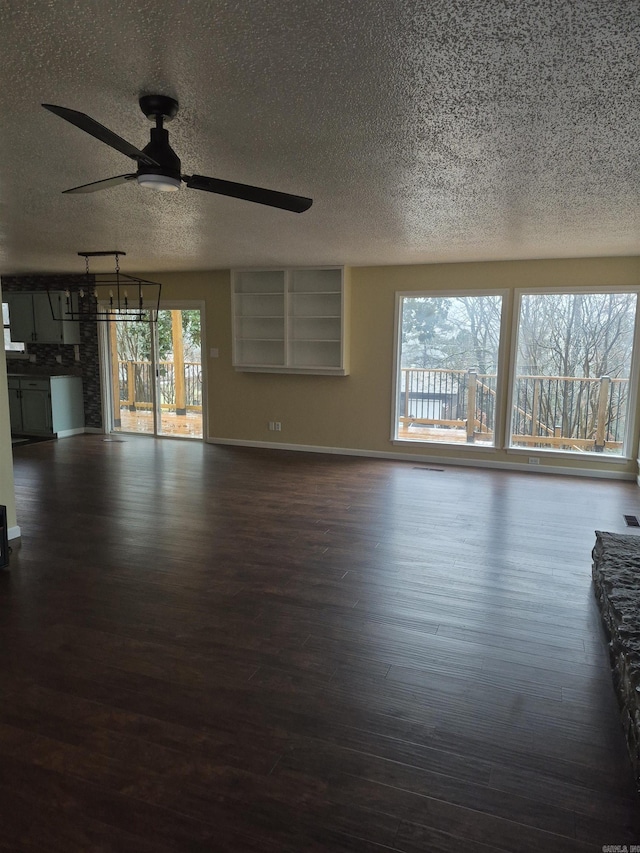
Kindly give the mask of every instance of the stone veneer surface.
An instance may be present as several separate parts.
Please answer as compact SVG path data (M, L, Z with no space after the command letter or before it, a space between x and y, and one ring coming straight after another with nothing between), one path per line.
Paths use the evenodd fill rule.
M625 734L637 782L640 787L640 537L596 531L596 543L593 550L593 566L592 573L595 593L610 640L609 645L614 684L620 705Z
M80 361L75 361L74 345L26 343L26 350L31 355L35 355L38 361L34 364L25 360L7 359L8 372L21 374L76 375L82 376L83 388L85 427L102 429L101 387L98 348L98 336L96 324L81 322L80 327ZM44 290L48 287L54 290L64 290L68 283L79 281L86 282L86 275L36 275L2 276L2 293L25 291L30 292ZM56 361L56 356L61 356L61 363Z

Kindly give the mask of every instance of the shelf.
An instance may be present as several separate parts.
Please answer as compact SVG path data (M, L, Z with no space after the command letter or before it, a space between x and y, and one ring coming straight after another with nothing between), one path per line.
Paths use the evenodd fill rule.
M338 266L306 269L234 271L232 275L232 295L246 297L232 300L234 338L233 365L236 369L258 372L322 373L330 375L346 375L344 338L345 318L344 270Z

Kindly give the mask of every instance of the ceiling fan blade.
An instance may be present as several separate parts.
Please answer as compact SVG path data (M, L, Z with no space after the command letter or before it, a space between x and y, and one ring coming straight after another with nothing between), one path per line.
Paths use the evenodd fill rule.
M102 180L79 186L63 191L63 194L71 194L90 193L105 189L125 183L136 179L136 173L117 176Z
M188 187L228 196L273 207L298 213L308 210L312 204L312 199L239 183L198 175L182 176Z
M109 146L142 164L149 166L160 166L155 160L113 132L84 113L70 109L50 104L41 104L44 108L64 119Z

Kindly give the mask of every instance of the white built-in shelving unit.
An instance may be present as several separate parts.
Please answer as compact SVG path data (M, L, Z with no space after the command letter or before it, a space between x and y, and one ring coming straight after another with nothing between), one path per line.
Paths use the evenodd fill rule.
M348 373L345 336L347 296L345 282L345 273L342 267L234 271L232 278L233 334L233 365L237 370L246 371L304 373L343 375Z

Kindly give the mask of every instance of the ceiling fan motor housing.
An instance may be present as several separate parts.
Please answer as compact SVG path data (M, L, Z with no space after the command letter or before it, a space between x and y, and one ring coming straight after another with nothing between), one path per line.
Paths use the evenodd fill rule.
M137 175L138 183L159 190L177 190L181 184L181 162L171 147L168 140L168 132L163 128L164 121L169 121L177 114L179 105L176 100L167 96L151 94L140 97L139 104L142 111L148 119L155 121L156 127L151 130L151 142L142 150L159 165L148 165L139 160Z
M149 120L156 120L159 116L165 121L170 121L177 114L179 107L178 101L168 96L162 95L152 94L150 95L144 95L139 98L139 105L142 111Z
M142 151L157 162L160 166L150 166L140 163L137 173L138 177L142 175L155 175L173 178L181 182L181 161L170 146L168 138L168 131L161 127L151 128L151 141Z

